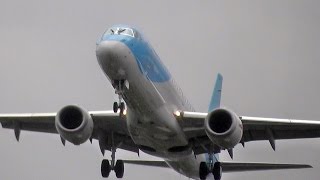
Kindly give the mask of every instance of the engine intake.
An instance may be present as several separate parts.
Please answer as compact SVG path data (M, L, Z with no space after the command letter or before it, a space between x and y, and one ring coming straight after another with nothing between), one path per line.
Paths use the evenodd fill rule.
M69 105L64 107L59 111L58 112L55 119L55 125L57 130L63 139L67 140L72 143L76 145L79 145L83 143L88 140L91 136L93 131L93 121L91 117L88 112L80 107L73 105Z
M230 149L232 148L239 143L242 137L243 133L243 129L242 122L236 114L230 110L222 108L219 108L214 110L208 114L205 120L205 129L206 133L210 140L219 146L225 149Z

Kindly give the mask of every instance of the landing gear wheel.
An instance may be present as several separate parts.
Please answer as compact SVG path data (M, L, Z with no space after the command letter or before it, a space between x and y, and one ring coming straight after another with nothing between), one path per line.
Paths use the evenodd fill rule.
M121 101L123 101L123 96L127 87L127 89L129 88L128 81L125 80L125 79L122 79L118 80L113 80L113 85L115 89L115 92L118 96L119 100L118 102L114 102L113 107L114 114L115 113L117 113L120 108L120 112L119 114L120 116L123 115L125 108L125 103Z
M101 164L101 173L102 177L106 178L109 177L110 171L111 171L111 167L109 161L105 159L104 159Z
M114 113L117 113L119 107L117 102L114 102L113 105L113 109Z
M121 102L119 107L120 109L120 114L122 115L125 109L125 105L124 102Z
M209 174L209 170L207 165L206 162L202 162L200 163L199 172L199 176L201 180L205 180L208 174Z
M222 169L220 163L221 162L216 162L214 165L212 172L213 176L214 176L214 180L220 180L222 175Z
M121 160L117 160L117 161L114 168L115 173L117 178L122 178L124 174L124 162Z

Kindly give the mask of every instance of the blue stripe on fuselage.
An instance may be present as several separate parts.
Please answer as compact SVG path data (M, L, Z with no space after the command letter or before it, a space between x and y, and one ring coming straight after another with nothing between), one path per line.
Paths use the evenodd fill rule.
M131 51L134 55L141 73L145 75L153 82L164 82L169 80L171 76L165 67L160 60L158 56L149 44L144 40L140 38L134 38L129 36L123 35L105 35L101 38L100 42L103 41L119 41L127 45L127 46Z

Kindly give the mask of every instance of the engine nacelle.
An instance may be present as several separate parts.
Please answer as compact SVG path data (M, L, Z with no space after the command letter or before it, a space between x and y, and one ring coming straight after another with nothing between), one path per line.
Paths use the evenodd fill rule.
M243 133L243 127L242 122L237 115L233 112L227 109L221 108L214 110L208 114L205 120L205 129L206 133L210 140L216 144L217 145L225 149L230 149L237 145L240 141L242 137Z
M79 145L83 143L88 140L91 136L93 131L93 125L94 127L93 121L91 117L88 112L80 107L73 105L69 105L64 107L57 113L57 114L55 118L55 125L57 130L63 139L64 139L76 145Z

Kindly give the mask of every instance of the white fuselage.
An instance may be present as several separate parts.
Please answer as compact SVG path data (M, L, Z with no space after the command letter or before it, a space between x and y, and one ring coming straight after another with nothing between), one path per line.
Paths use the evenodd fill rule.
M146 65L138 64L142 61L139 61L128 44L112 38L100 42L96 51L98 60L101 67L112 84L114 80L125 79L128 83L125 87L122 95L127 105L127 123L129 132L133 140L141 150L151 155L163 158L169 165L178 172L192 178L199 179L199 166L201 161L206 161L204 155L196 157L193 153L190 145L179 123L174 116L174 112L178 110L193 111L193 109L188 102L183 96L181 91L176 85L173 79L168 75L165 81L152 78L148 70L144 68L149 68L157 73L158 64L154 64L150 63ZM135 42L132 42L133 47Z

